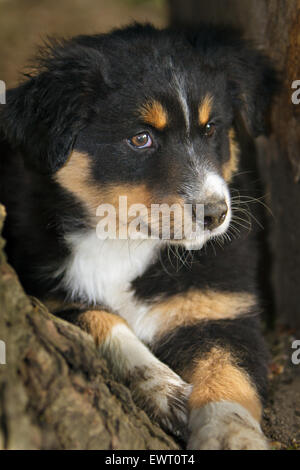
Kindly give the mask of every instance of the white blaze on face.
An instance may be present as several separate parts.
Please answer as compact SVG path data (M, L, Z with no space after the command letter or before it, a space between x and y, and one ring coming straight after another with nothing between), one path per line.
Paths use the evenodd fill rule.
M204 201L211 199L214 200L223 200L226 202L228 209L226 216L223 223L218 227L211 232L212 236L219 235L225 232L228 228L230 223L231 217L231 204L230 193L228 187L226 183L222 177L215 173L212 172L207 174L204 181Z
M186 127L186 132L187 136L189 136L190 130L190 112L189 107L187 101L187 94L185 81L183 77L183 76L177 74L177 73L173 73L173 84L177 93L178 100L183 113L185 123Z
M199 183L199 192L198 190L196 200L203 201L204 206L211 201L225 201L227 205L228 209L225 219L221 225L211 230L207 229L204 229L198 238L194 240L189 240L184 243L186 248L191 250L196 249L201 249L206 242L210 239L223 234L228 229L230 224L232 211L231 210L231 204L230 193L227 184L221 176L212 171L207 171L206 175L202 179L203 183ZM191 197L195 196L193 192L190 187L190 193Z

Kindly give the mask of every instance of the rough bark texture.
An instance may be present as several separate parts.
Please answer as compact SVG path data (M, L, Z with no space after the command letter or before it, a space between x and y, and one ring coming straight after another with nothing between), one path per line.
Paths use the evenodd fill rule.
M271 118L273 132L269 139L258 139L258 159L261 175L264 182L270 208L273 214L269 221L269 240L272 257L272 268L265 266L265 275L270 277L273 288L274 302L278 319L293 326L300 326L300 304L298 298L300 271L300 219L299 215L300 195L300 105L293 104L291 99L292 93L291 85L294 80L300 80L300 0L253 0L249 1L233 0L212 0L208 2L203 0L169 0L172 23L179 25L195 25L201 21L228 24L240 27L245 31L245 36L255 41L272 59L282 78L282 90L275 103Z
M157 426L151 422L144 412L133 403L130 392L126 387L112 379L105 362L99 355L92 339L78 328L51 315L41 303L26 296L13 269L7 264L3 251L4 241L0 237L0 340L5 341L7 350L6 365L0 365L0 449L174 449L179 446ZM4 217L4 208L0 204L0 234Z

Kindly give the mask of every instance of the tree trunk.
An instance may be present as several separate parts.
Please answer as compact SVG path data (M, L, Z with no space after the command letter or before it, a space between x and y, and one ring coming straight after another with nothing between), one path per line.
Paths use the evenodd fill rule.
M51 315L44 306L35 299L26 296L12 268L7 264L3 251L4 241L0 236L0 340L6 344L6 365L0 359L0 449L175 449L179 446L156 425L151 422L144 412L133 403L130 392L126 387L112 379L105 362L99 355L91 337L78 328ZM4 208L0 205L0 234L4 218Z
M247 38L255 41L258 46L263 48L273 61L282 78L282 90L274 104L271 119L273 134L268 138L259 138L257 142L258 156L258 163L261 178L264 182L265 190L273 216L269 216L269 243L271 251L272 265L270 269L265 264L265 276L270 276L275 307L278 320L293 327L300 327L300 303L298 299L300 275L300 217L299 213L300 201L300 104L292 104L292 83L296 80L300 80L300 0L253 0L249 1L233 0L212 0L208 2L203 0L169 0L171 21L178 26L196 25L202 21L227 24L242 27Z

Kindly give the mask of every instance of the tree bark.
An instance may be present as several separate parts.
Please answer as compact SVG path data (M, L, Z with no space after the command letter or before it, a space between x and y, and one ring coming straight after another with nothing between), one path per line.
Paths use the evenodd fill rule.
M300 218L299 214L300 200L300 104L293 104L291 99L293 91L292 84L295 80L300 80L300 0L253 0L249 1L233 0L212 0L208 2L203 0L169 0L171 22L177 26L198 25L201 21L233 25L243 29L247 38L252 40L270 56L281 76L282 88L274 104L271 117L272 134L268 139L262 138L257 139L258 162L260 176L264 183L269 205L273 215L269 216L269 244L271 251L272 267L264 266L265 276L270 276L277 318L282 323L286 323L293 327L300 327L300 304L298 297L300 274Z
M6 343L6 364L0 364L0 449L178 449L177 443L156 425L151 423L145 412L138 408L132 400L130 392L125 386L113 380L104 359L100 357L92 338L77 327L55 317L37 300L26 296L13 269L7 263L3 251L4 241L0 236L0 340ZM0 205L0 234L4 218L4 207Z

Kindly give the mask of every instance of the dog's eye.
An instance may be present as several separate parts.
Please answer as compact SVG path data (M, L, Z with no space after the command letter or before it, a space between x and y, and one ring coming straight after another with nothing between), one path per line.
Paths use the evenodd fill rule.
M136 135L129 139L128 140L128 141L133 147L141 149L151 147L153 142L152 141L150 134L147 132L143 132Z
M214 123L207 123L205 127L204 134L205 132L205 136L210 137L215 133L216 127Z

